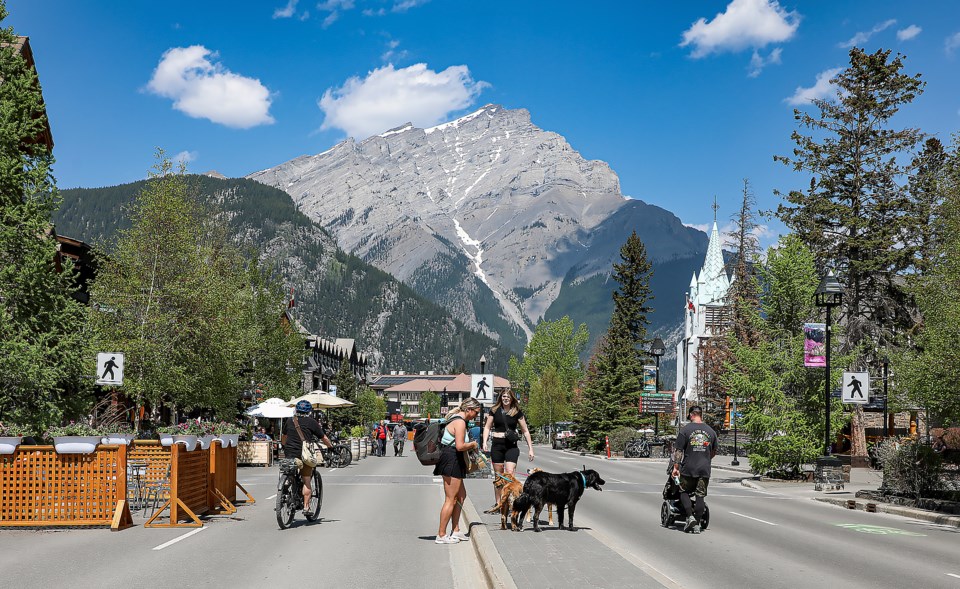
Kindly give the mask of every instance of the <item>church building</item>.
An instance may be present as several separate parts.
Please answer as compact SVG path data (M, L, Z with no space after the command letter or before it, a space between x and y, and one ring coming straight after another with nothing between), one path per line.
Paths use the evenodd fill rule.
M686 297L684 335L677 345L676 389L678 393L678 419L685 420L687 406L699 403L709 383L708 373L709 367L704 365L706 358L702 352L705 345L711 338L723 336L729 319L729 308L727 296L732 280L726 273L721 240L716 221L714 221L704 262L699 274L693 274Z

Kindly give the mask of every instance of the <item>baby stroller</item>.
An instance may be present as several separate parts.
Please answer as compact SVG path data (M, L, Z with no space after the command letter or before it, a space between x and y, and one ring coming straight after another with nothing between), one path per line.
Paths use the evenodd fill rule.
M673 463L672 459L668 465L667 471L668 479L663 490L663 501L661 507L661 526L667 528L673 527L677 520L684 521L683 510L680 499L680 491L679 478L675 479L672 475ZM706 530L709 523L710 514L708 505L704 505L704 511L700 523L701 530ZM702 500L693 496L693 501Z

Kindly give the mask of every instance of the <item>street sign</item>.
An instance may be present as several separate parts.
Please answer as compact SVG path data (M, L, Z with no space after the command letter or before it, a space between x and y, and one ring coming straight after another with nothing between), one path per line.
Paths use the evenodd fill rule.
M639 409L640 413L672 413L674 410L674 398L672 393L644 393L640 394Z
M99 385L119 386L123 384L124 354L116 352L97 353L97 370L95 383Z
M869 373L865 372L844 372L843 375L841 391L843 403L862 404L866 405L869 401Z
M337 395L337 385L331 384L330 384L328 388L329 388L328 393L332 396L336 397Z
M471 395L478 400L485 406L490 407L494 405L496 401L496 394L494 390L494 374L471 374Z

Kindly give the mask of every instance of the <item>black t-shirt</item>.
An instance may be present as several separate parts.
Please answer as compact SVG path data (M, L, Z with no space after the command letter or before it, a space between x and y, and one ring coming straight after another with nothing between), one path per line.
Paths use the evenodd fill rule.
M683 461L679 472L684 476L709 478L711 474L711 463L712 455L716 453L718 444L717 435L713 429L707 424L690 422L683 426L678 433L675 447L684 452Z
M314 418L307 416L296 416L287 420L284 425L283 434L287 436L285 445L283 445L285 458L300 458L302 451L302 441L293 422L297 420L301 429L306 437L308 441L321 441L325 434L321 425Z
M524 417L522 410L518 410L516 414L512 416L508 415L501 406L493 414L493 431L504 433L509 429L515 431L517 430L519 420Z

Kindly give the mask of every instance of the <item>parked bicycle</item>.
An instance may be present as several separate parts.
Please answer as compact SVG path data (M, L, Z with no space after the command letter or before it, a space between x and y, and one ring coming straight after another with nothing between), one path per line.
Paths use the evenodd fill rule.
M649 458L651 455L651 447L649 442L644 437L639 439L632 439L627 442L625 446L623 455L627 458Z
M321 447L321 451L324 461L324 465L333 468L342 468L348 466L352 461L352 451L347 444L338 443L331 448Z
M279 461L280 470L276 500L276 517L280 529L285 529L291 526L297 510L304 509L302 489L303 485L299 470L294 459L283 459ZM311 484L311 500L306 515L308 521L315 521L318 517L321 509L323 489L321 476L318 469L314 469Z

